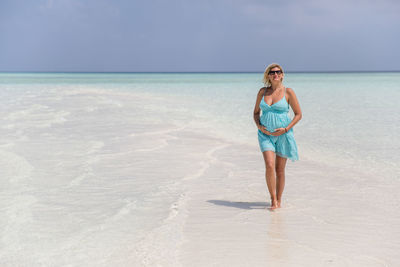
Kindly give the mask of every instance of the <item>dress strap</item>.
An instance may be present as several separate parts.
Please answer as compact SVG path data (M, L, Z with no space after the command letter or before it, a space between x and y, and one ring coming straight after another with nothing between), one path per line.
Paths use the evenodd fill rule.
M284 93L284 97L289 107L289 103L286 99L286 88L285 86Z

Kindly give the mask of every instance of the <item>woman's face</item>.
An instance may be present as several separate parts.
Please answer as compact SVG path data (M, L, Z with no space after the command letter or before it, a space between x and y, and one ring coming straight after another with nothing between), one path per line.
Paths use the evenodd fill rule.
M279 67L275 67L271 69L268 74L269 76L269 78L272 84L274 82L282 81L283 77L283 74L280 68Z

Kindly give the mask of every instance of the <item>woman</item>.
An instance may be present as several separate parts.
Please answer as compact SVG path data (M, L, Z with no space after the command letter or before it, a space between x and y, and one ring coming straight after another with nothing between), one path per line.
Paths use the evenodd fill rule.
M284 73L282 67L277 64L270 64L264 72L264 80L265 87L261 88L258 93L254 111L254 119L258 129L258 137L260 148L264 158L266 169L266 180L271 199L271 209L275 209L281 206L282 195L285 184L285 169L287 157L294 161L298 159L297 147L293 133L293 127L302 117L301 110L296 96L293 90L284 86L282 82L284 77ZM291 121L288 115L289 104L294 113L294 117ZM260 110L262 110L262 114L260 117Z

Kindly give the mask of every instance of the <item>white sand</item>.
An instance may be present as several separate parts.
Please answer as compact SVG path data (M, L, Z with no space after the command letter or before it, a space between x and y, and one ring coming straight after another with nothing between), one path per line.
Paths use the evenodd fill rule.
M396 266L400 265L400 245L399 181L394 181L313 160L305 155L296 163L288 162L286 184L282 209L268 211L269 199L265 182L262 157L256 144L237 143L212 134L201 120L181 108L178 100L131 93L115 93L95 90L48 90L43 95L23 96L15 102L3 104L1 133L4 138L0 146L0 166L3 171L0 207L3 215L0 221L1 240L0 266Z
M144 262L150 266L160 264L164 266L180 265L185 266L371 266L396 266L400 261L397 251L400 247L399 236L399 213L395 210L398 200L394 201L396 194L395 189L387 184L376 185L373 181L366 180L363 174L322 165L306 160L295 163L288 162L287 175L287 185L284 194L283 208L273 211L268 210L269 203L266 185L263 178L263 164L258 148L244 145L217 143L205 153L202 167L193 170L193 176L181 184L185 192L173 206L173 210L167 220L148 237L155 246L147 246ZM191 139L193 134L189 133L177 135L180 140ZM387 200L383 206L382 198Z

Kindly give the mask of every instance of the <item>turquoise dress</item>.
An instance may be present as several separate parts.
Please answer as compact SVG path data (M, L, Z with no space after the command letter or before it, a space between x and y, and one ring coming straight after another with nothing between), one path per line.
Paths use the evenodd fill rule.
M262 152L267 151L274 151L278 156L288 158L294 161L298 160L298 152L296 143L294 138L293 129L291 129L287 132L279 136L266 135L258 129L258 137L260 148ZM274 132L278 128L284 128L288 126L291 121L288 115L289 109L289 105L286 99L286 87L283 98L270 106L264 101L265 91L259 106L262 111L262 115L260 117L260 121L261 125L265 126L269 132Z

